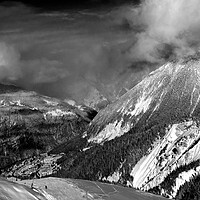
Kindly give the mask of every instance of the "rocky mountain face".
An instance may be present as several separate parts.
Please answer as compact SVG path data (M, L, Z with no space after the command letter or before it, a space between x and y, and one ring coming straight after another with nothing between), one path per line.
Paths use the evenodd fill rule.
M200 159L199 148L199 131L200 85L200 61L195 58L189 58L191 59L178 62L168 63L152 73L118 101L99 113L93 121L88 132L88 141L92 143L103 144L109 141L130 133L136 136L140 134L146 137L150 136L153 144L149 144L145 140L143 145L148 145L138 158L138 162L130 162L130 166L129 172L133 180L129 181L132 186L144 190L148 190L161 184L171 172L182 166L187 165ZM171 190L166 196L175 197L179 187L187 181L189 176L191 177L199 173L198 167L192 174L190 170L187 175L183 175L182 182L176 180L174 186L171 186ZM116 181L119 181L123 173L121 172L127 161L123 159L121 164L113 175L117 177Z
M0 84L0 89L0 159L0 170L11 165L17 161L44 153L48 152L56 146L73 138L81 136L86 129L89 123L96 113L97 112L89 108L72 106L60 100L40 95L34 92L23 90L14 86Z
M117 101L100 111L91 123L85 136L75 144L80 150L74 154L74 146L58 148L53 153L66 153L62 160L61 169L55 176L61 176L98 180L121 183L127 185L147 191L147 190L159 193L169 197L176 197L180 187L191 177L199 174L198 169L200 156L199 151L199 138L200 84L200 63L199 58L194 57L176 62L170 62L164 65L152 73L132 89L125 94ZM171 186L167 185L167 189L161 187L162 183L166 186L166 181L172 174L174 178L174 182ZM182 181L177 181L180 176ZM83 140L87 140L86 146ZM184 171L183 166L188 169ZM177 174L174 177L173 173Z
M124 95L116 102L112 104L98 114L93 121L89 129L88 134L90 137L89 141L99 143L113 139L127 132L131 129L134 128L138 130L148 126L149 124L153 123L155 124L161 121L168 123L170 119L179 119L185 117L195 116L198 115L199 105L199 82L200 78L199 61L192 60L187 62L171 63L166 64L157 70L153 72L135 87ZM110 128L113 132L109 130Z

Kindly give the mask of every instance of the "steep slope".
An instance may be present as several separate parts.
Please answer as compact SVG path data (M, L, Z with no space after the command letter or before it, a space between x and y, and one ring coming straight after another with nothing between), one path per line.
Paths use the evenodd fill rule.
M91 123L87 132L83 138L88 140L88 145L84 148L80 145L81 152L75 153L69 148L63 150L66 155L62 158L61 165L61 169L56 176L61 176L72 177L113 182L117 182L144 190L149 190L158 186L175 170L177 170L182 166L187 166L200 159L199 149L200 142L199 128L200 94L200 62L198 57L187 58L178 62L169 62L153 72L141 82L114 103L107 106L104 110L100 111ZM171 189L173 194L166 195L174 197L178 190ZM61 153L63 149L59 149L57 153ZM185 171L181 171L179 174Z
M170 119L179 119L188 116L193 116L198 115L199 106L200 80L200 76L199 61L193 59L187 62L169 63L166 64L157 70L153 72L130 91L125 94L116 102L110 105L99 113L93 121L88 132L90 137L89 141L100 143L113 139L129 131L133 127L138 130L145 126L146 127L153 122L155 124L161 121L168 123Z
M86 129L94 114L92 110L88 108L86 109L72 106L60 100L40 95L34 92L23 90L14 86L5 85L1 84L0 87L0 149L0 169L10 165L19 160L43 153L47 152L56 146L73 138L79 136L81 136Z

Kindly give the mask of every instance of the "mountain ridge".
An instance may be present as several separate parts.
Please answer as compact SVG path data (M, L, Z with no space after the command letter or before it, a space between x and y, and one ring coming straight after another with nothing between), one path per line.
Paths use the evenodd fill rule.
M199 98L197 96L199 93L199 87L198 83L200 83L200 72L198 68L199 62L195 63L193 59L190 63L190 65L187 70L183 61L176 63L168 63L153 72L131 90L122 96L119 100L114 103L110 105L105 109L99 112L99 113L94 119L92 123L95 124L89 127L89 135L91 135L90 141L94 141L93 137L106 127L101 127L100 131L99 130L95 131L96 124L102 126L105 120L104 117L108 119L107 124L115 120L115 115L118 115L118 119L114 126L120 123L120 120L128 118L132 123L124 126L126 131L140 123L140 121L146 111L148 112L151 108L151 113L148 114L148 118L146 120L151 120L152 116L158 110L160 106L164 107L164 105L160 105L160 103L167 104L166 108L171 103L176 110L181 109L179 104L184 105L184 101L188 102L190 96L191 105L187 109L191 111L186 113L190 116L198 109ZM171 99L173 98L175 102L173 104L166 99ZM182 91L181 95L177 92ZM124 122L121 122L123 127ZM188 85L188 79L190 82ZM196 66L191 65L195 64Z
M200 63L199 58L194 57L175 62L169 62L153 72L131 90L126 93L117 101L109 105L104 109L100 111L90 124L86 134L83 138L89 140L85 147L81 147L80 152L75 156L70 150L65 152L66 156L63 160L61 171L57 173L57 176L62 176L105 181L113 182L123 184L143 190L150 190L158 186L175 170L198 160L200 156L198 152L200 142L199 138L200 122L199 114L200 108ZM178 191L171 188L172 192L167 197L176 195ZM74 157L70 158L70 151ZM186 180L181 183L184 184Z

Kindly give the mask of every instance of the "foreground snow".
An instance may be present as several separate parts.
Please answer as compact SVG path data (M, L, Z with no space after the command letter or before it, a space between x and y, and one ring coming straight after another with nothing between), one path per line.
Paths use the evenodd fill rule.
M61 200L94 200L92 199L101 200L107 199L114 200L164 200L165 198L151 194L138 191L134 189L120 186L103 183L98 182L94 182L83 180L62 179L58 178L46 178L42 179L26 180L20 181L19 179L17 182L24 186L25 185L30 187L31 185L38 191L42 191L43 195L46 195L47 200L51 195L52 199ZM14 178L13 181L17 181Z

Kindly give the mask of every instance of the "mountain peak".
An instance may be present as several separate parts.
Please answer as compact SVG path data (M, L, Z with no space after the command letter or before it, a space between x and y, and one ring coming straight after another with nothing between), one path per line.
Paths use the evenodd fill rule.
M119 137L133 128L140 127L144 124L159 123L158 120L162 120L167 121L175 119L180 119L186 117L196 116L200 107L200 61L194 57L189 60L188 58L177 62L169 62L165 64L158 69L151 73L142 81L124 95L117 101L110 105L105 109L99 112L93 121L88 132L90 137L89 141L99 143Z

